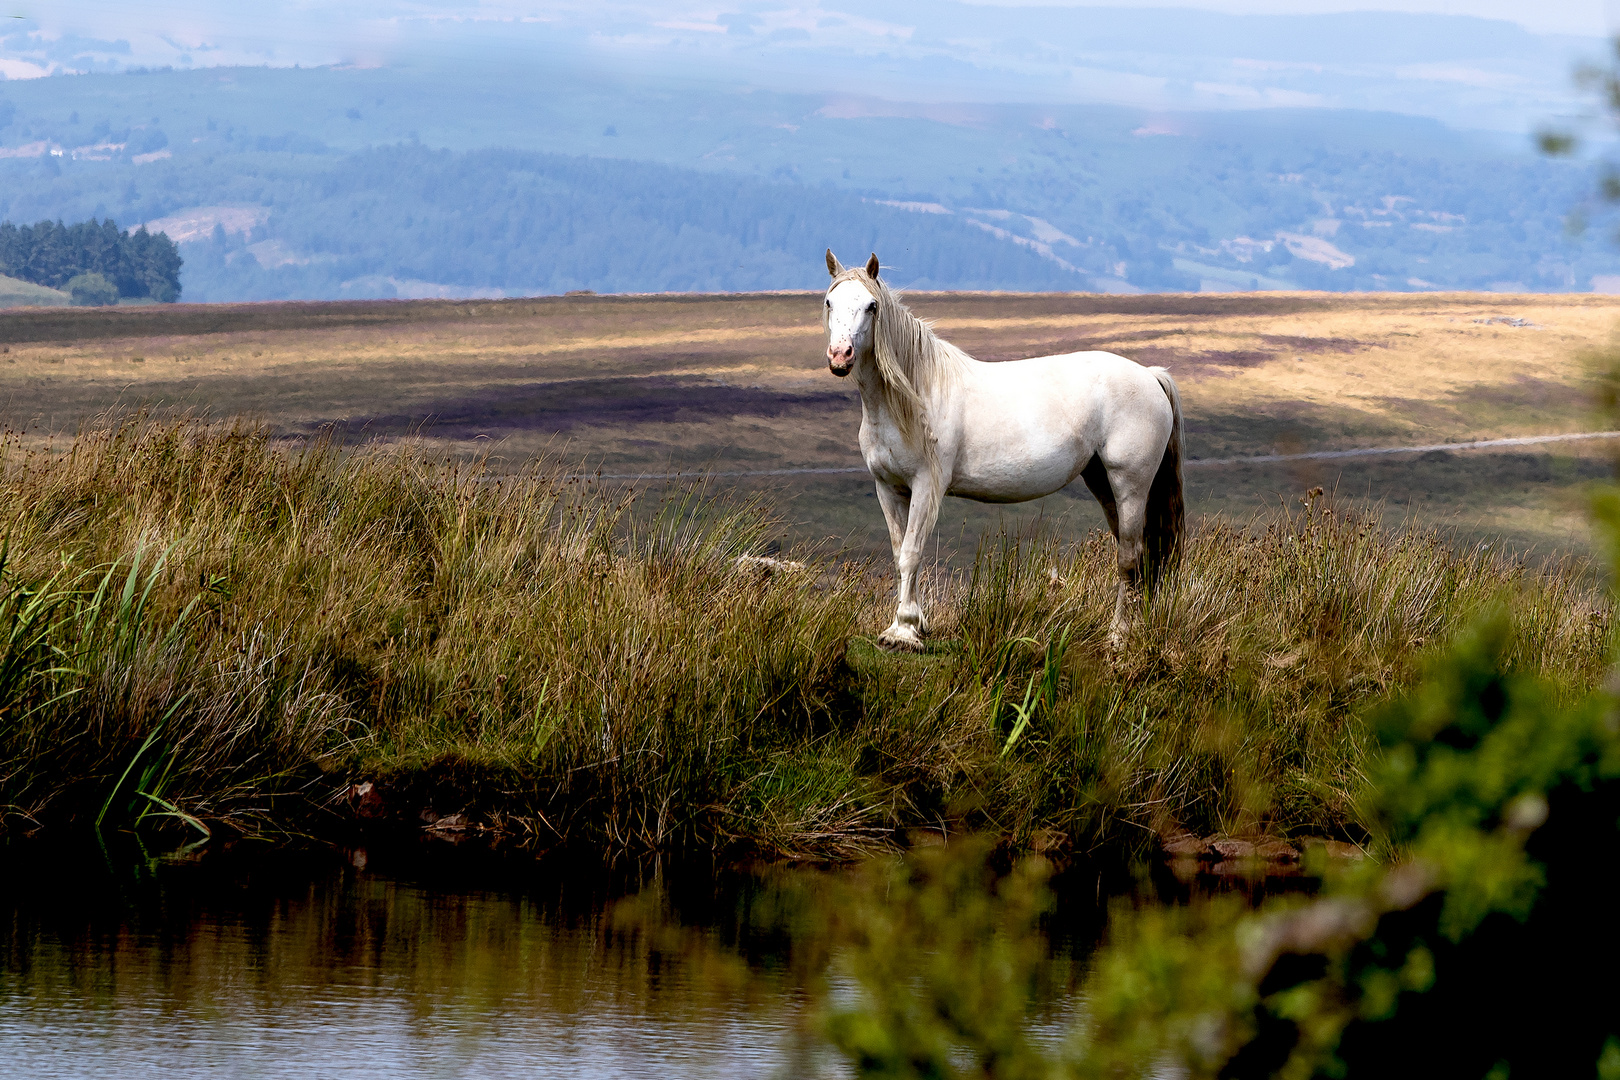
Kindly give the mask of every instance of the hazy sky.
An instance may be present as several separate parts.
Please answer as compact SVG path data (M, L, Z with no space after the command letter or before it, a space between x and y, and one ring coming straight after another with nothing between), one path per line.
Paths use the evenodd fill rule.
M1602 0L1358 0L1194 0L1144 3L1073 0L994 0L974 0L981 3L1026 6L1047 6L1185 7L1239 14L1296 14L1359 11L1388 11L1412 13L1467 15L1512 21L1536 32L1594 36L1610 34L1614 26L1613 16L1620 5Z
M386 65L422 59L522 65L539 70L560 64L631 73L733 81L783 91L848 91L899 101L1091 101L1169 109L1336 108L1415 113L1465 127L1517 131L1577 107L1569 75L1578 61L1598 58L1610 26L1611 0L1025 0L664 0L553 0L339 0L175 0L147 5L120 0L0 0L0 76L21 80L66 72L113 72L135 67ZM1292 16L1375 11L1474 17L1468 22L1413 21L1324 27L1309 20L1268 20L1266 25L1166 10L1188 8L1226 15ZM1095 15L1033 11L1039 7L1110 8ZM990 12L991 5L1024 11Z
M520 20L590 29L607 37L678 31L724 33L744 18L821 37L831 14L847 20L854 5L807 0L667 0L661 4L620 0L559 0L548 4L511 0L350 0L341 3L322 0L178 0L140 4L122 0L0 0L0 14L23 17L11 25L29 31L0 37L0 72L13 79L91 67L109 71L136 65L207 66L238 63L307 64L384 60L401 39L424 26L472 21ZM1104 2L981 0L1004 6L1090 6L1140 9L1186 7L1231 13L1293 14L1375 10L1474 16L1512 21L1534 32L1595 36L1608 34L1615 5L1611 0L1175 0ZM927 22L930 3L882 3L873 23Z

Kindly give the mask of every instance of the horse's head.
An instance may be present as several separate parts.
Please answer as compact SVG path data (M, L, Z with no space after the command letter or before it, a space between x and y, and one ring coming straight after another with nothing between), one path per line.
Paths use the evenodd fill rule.
M879 269L877 256L872 254L863 270L846 270L829 249L826 256L828 270L833 280L826 294L824 306L824 323L828 332L827 359L831 373L840 377L847 376L854 368L857 359L872 355L873 333L877 317L878 303L875 291Z

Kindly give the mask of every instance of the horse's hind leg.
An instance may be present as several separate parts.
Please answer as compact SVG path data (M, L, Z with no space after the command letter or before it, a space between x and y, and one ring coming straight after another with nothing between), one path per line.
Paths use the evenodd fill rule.
M1123 645L1130 625L1141 606L1145 548L1144 540L1151 475L1141 482L1122 470L1109 475L1115 498L1116 515L1110 515L1110 524L1115 526L1119 580L1115 611L1109 635L1109 643L1117 648Z
M1131 618L1140 602L1143 571L1144 539L1149 488L1135 482L1121 469L1110 475L1099 455L1095 455L1080 474L1102 507L1110 529L1116 540L1119 579L1115 609L1108 640L1115 649L1123 645ZM1116 492L1116 483L1124 489L1122 495Z
M1119 535L1119 522L1117 505L1107 471L1099 455L1093 455L1090 461L1082 471L1081 476L1088 488L1100 504L1105 514L1110 531L1117 539Z

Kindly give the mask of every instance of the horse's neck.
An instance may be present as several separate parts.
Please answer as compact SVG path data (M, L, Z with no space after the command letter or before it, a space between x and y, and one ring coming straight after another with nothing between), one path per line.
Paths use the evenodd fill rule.
M874 359L872 363L863 363L857 367L855 374L864 411L875 419L878 412L884 410L892 412L894 407L889 404L890 396L890 389L887 381L878 369Z

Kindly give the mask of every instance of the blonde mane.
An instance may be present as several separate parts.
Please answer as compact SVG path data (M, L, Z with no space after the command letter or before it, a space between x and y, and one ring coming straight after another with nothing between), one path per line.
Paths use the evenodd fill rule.
M935 438L928 418L928 401L959 382L967 354L936 336L929 323L915 316L886 284L869 276L863 268L848 268L833 278L829 289L847 280L858 281L876 300L878 307L872 330L874 353L886 403L907 443L920 444L930 465L937 465Z

